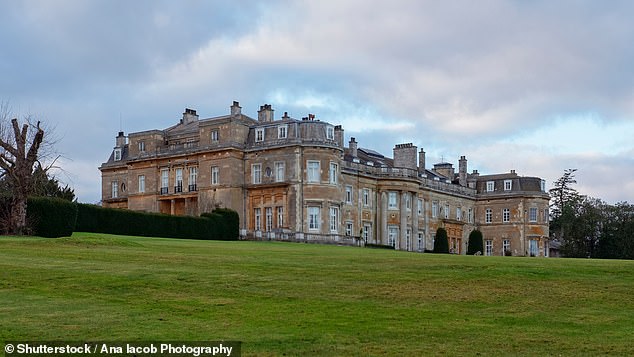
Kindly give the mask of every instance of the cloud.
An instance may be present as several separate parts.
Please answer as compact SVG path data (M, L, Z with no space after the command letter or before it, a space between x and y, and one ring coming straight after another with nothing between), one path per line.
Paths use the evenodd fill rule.
M629 140L623 133L631 132L634 113L634 71L629 70L634 59L634 28L628 15L634 10L632 2L615 0L608 6L594 2L550 1L514 2L490 0L478 2L393 1L368 3L362 0L241 2L95 1L64 0L55 2L33 1L0 3L0 40L4 45L0 63L0 97L28 110L46 114L65 134L60 146L76 162L92 162L95 167L106 157L117 130L135 131L172 126L185 106L196 108L203 117L225 114L233 100L240 100L244 112L255 117L258 106L269 101L280 115L285 111L298 119L310 112L327 121L343 125L348 136L354 135L361 144L389 155L394 144L408 141L425 148L431 158L454 158L465 155L485 172L513 169L552 180L572 164L579 164L579 172L608 170L603 162L626 162ZM593 193L613 197L613 191L595 179L584 177ZM605 182L622 182L616 175L604 177Z

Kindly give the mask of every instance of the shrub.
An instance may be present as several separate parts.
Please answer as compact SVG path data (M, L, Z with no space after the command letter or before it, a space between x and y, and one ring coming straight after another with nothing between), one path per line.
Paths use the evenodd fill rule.
M478 252L483 253L483 236L480 230L474 229L469 235L468 242L467 255L474 255Z
M44 197L30 197L27 202L27 220L30 224L34 235L52 238L70 236L74 230L76 223L78 209L76 204L72 202L58 198Z
M448 241L447 232L444 228L440 227L441 228L438 228L436 232L436 236L434 242L434 248L433 252L436 253L443 253L448 254L449 252L449 248Z

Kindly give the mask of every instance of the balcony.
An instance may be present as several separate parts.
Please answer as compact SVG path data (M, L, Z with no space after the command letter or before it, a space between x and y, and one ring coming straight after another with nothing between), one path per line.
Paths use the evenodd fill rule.
M188 191L191 192L193 192L197 191L197 185L195 184L190 184L188 187Z
M178 186L174 186L174 192L177 193L181 193L183 192L183 188L182 185L176 185Z
M161 187L160 192L161 195L168 194L168 187Z

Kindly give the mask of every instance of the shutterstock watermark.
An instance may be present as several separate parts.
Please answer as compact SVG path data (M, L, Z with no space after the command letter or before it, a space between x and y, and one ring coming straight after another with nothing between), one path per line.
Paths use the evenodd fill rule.
M77 356L81 355L104 356L169 356L192 357L205 357L209 356L220 357L241 357L241 341L206 341L186 342L162 341L150 342L71 342L57 341L53 342L33 341L6 341L4 347L5 356Z

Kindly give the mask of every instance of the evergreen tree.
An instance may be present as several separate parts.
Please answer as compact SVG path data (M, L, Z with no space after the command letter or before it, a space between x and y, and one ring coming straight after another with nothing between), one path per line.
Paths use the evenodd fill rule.
M483 237L482 232L476 229L474 229L470 234L468 240L468 244L467 255L473 255L477 253L478 252L483 253Z
M434 248L433 252L436 253L443 253L448 254L449 252L449 248L448 241L447 232L444 228L440 227L441 228L438 228L436 232L436 236L434 242Z

